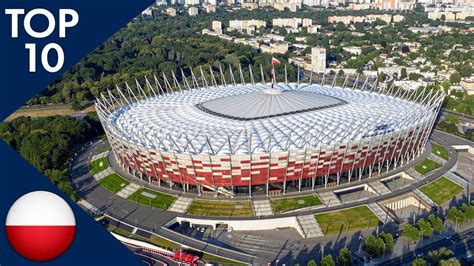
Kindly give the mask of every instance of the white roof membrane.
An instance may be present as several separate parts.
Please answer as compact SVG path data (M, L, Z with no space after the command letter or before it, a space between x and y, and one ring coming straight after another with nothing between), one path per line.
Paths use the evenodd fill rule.
M223 154L240 154L281 151L342 143L415 126L430 118L429 110L421 104L382 94L354 89L328 86L301 84L277 84L276 88L277 92L265 92L271 88L269 84L215 86L207 89L196 89L144 99L134 103L124 105L107 116L107 130L116 137L130 143L148 148L179 152Z

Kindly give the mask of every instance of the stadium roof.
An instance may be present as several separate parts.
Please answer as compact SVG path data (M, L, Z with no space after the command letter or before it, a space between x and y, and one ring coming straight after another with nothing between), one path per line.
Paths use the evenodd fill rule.
M279 116L287 114L295 113L313 110L318 110L343 104L345 101L329 96L308 91L292 90L284 88L277 88L273 89L269 88L263 90L214 99L208 101L197 105L197 107L212 114L234 119L249 120Z
M107 120L108 131L116 137L133 144L147 148L197 154L241 154L282 151L357 141L366 137L393 132L425 122L432 111L420 103L370 91L332 86L277 83L278 92L274 94L267 92L270 84L241 84L195 89L143 98L135 102L125 104L101 117Z

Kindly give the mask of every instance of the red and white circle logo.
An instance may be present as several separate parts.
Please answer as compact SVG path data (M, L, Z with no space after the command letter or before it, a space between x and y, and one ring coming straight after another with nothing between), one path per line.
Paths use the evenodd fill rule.
M72 210L66 202L60 197L55 194L44 191L36 191L24 195L13 204L8 213L6 220L6 232L8 240L14 249L21 255L31 260L38 261L46 261L57 257L67 250L73 240L75 232L75 218Z

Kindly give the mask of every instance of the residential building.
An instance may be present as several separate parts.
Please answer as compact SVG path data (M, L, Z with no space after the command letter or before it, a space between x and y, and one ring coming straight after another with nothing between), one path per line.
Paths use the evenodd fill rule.
M314 72L320 72L324 73L326 70L326 49L321 47L312 47L311 52L311 66Z

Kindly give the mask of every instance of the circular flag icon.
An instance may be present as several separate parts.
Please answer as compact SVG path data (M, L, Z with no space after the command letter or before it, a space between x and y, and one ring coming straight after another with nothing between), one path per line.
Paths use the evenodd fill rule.
M24 195L13 204L8 213L6 220L6 232L8 240L14 249L21 255L31 260L38 261L46 261L57 257L67 250L73 240L75 232L75 218L72 210L65 200L55 194L44 191L36 191Z

